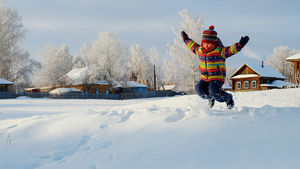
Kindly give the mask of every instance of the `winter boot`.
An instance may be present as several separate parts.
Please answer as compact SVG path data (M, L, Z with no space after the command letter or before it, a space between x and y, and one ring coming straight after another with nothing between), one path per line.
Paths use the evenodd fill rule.
M231 98L227 103L227 107L230 111L234 106L234 100Z
M211 108L213 107L215 103L215 99L208 99L209 103L208 102L208 107Z

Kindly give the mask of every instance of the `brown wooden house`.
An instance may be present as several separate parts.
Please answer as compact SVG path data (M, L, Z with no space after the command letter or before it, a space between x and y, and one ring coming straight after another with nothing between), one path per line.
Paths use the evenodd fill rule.
M295 85L299 85L300 83L300 53L297 54L292 56L291 56L286 59L288 61L293 62L294 66L294 83Z
M232 81L232 91L236 92L243 91L249 91L266 90L276 88L283 88L287 83L283 81L287 78L281 74L269 65L265 65L264 66L263 61L261 65L255 64L249 64L245 63L232 74L229 79Z

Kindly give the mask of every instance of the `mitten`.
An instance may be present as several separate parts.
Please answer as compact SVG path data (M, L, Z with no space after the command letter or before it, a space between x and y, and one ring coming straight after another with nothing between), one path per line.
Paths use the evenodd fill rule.
M184 42L188 39L188 35L183 31L182 30L181 35L182 37Z
M242 36L239 42L240 45L244 47L248 42L249 41L249 37L247 36L243 37Z

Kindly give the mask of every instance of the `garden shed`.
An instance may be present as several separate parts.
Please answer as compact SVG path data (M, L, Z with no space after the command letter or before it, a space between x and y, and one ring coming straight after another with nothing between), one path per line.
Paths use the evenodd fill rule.
M10 81L0 78L0 92L7 92L8 90L8 86L15 84L14 83Z

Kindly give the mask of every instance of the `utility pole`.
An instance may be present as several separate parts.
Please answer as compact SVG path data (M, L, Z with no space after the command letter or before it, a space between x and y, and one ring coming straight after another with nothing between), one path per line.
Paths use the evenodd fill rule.
M156 79L155 68L155 64L154 67L154 82L153 87L154 85L154 91L156 91Z

